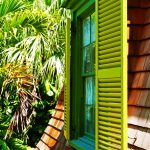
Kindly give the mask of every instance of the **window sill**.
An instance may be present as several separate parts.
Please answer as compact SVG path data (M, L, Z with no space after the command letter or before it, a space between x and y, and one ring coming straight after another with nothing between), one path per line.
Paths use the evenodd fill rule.
M95 150L95 141L88 138L89 137L84 136L82 137L81 137L75 140L76 139L69 141L70 146L71 146L77 150Z

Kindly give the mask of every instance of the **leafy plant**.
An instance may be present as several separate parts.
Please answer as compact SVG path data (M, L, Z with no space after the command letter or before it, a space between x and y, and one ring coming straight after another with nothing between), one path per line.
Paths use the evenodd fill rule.
M33 124L39 121L41 118L44 119L42 125L37 126L36 130L38 130L39 136L43 131L46 124L51 116L51 109L53 109L57 98L63 85L64 65L65 32L64 27L66 22L66 18L70 16L67 10L59 7L60 4L58 0L0 0L0 58L1 56L0 65L0 89L1 93L0 102L0 109L3 111L0 114L0 138L3 142L8 144L10 149L20 149L18 148L12 148L11 144L20 146L28 143L34 146L35 139L38 141L37 135L33 132ZM11 141L13 138L22 140L22 143L17 140ZM37 118L33 117L38 113ZM43 100L38 101L39 97ZM31 144L29 141L29 137L32 142ZM34 133L31 137L30 133Z
M3 68L6 71L4 71L7 76L7 77L3 82L2 86L1 95L2 95L5 90L3 90L7 87L8 83L9 85L12 83L16 85L16 91L18 98L18 102L19 100L18 106L12 118L7 131L6 135L4 139L10 138L11 135L13 131L13 130L15 126L17 130L20 134L21 133L30 125L31 120L35 113L35 111L32 106L32 103L34 103L38 97L36 91L36 86L37 82L33 75L32 75L30 70L27 66L13 65L10 64ZM8 94L7 99L9 99L9 95ZM11 111L11 110L12 109L8 110Z

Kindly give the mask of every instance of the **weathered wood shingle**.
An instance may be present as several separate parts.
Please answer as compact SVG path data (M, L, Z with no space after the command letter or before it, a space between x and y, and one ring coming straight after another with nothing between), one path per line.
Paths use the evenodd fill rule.
M63 130L64 122L64 90L62 90L60 97L56 105L55 110L52 116L52 117L49 122L48 125L45 130L42 136L35 149L40 150L65 150L66 148L66 140L64 136Z
M129 45L129 61L128 65L129 77L129 82L128 86L129 90L128 95L128 136L129 150L150 150L150 141L149 143L150 135L150 14L150 1L148 0L128 0L128 18L129 22L128 26L130 29L130 36L128 41Z

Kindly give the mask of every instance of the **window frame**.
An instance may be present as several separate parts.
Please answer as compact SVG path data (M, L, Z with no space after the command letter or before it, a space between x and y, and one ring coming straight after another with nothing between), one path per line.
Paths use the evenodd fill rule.
M73 14L74 18L72 21L71 46L72 44L71 53L71 109L70 107L71 111L70 117L71 116L70 120L71 126L71 140L69 141L70 145L74 147L75 148L80 149L81 146L83 150L84 149L88 149L86 148L91 145L90 149L93 150L95 149L95 142L96 140L94 135L94 139L90 138L90 136L85 136L84 133L85 133L83 128L84 126L85 116L80 114L84 114L84 109L81 109L81 107L86 105L83 103L84 94L82 74L83 74L82 67L81 67L83 64L83 58L82 60L83 54L82 55L83 49L83 44L82 37L83 39L82 25L82 21L88 16L92 15L95 11L95 1L93 0L91 1L90 1L84 9L78 11ZM87 146L85 146L83 141L87 141L87 143L85 142ZM91 44L96 43L94 42L90 44L93 45ZM78 143L82 143L81 145ZM79 87L81 88L76 88ZM82 115L82 120L81 118ZM82 105L81 103L82 101Z
M78 118L80 118L82 114L83 118L84 119L80 119L78 120L79 122L78 138L84 137L88 137L89 139L89 136L92 141L93 139L90 135L86 134L85 133L85 95L84 82L84 78L87 76L92 76L94 75L95 77L95 72L90 73L92 74L85 73L87 74L83 74L83 47L86 47L84 46L83 45L83 20L87 17L92 15L95 11L95 9L91 7L90 9L89 7L89 11L87 11L80 16L77 21L79 23L80 29L77 33L77 36L80 37L80 40L76 42L80 42L78 44L79 48L78 55L78 59L80 59L80 61L79 61L81 65L80 66L79 70L78 71L78 75L80 76L79 81L80 81L79 85L75 86L80 89L81 92L82 90L81 97L82 98L78 99L78 106L80 106L78 110L80 112ZM89 44L91 47L94 42L96 47L96 41ZM83 109L81 110L80 108L82 107ZM91 33L91 28L90 31ZM96 60L96 57L95 58Z

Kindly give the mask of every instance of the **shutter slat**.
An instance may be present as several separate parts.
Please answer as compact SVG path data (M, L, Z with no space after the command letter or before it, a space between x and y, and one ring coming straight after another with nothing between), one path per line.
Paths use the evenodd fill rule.
M102 135L109 136L115 138L119 140L121 139L121 135L114 133L101 130L99 131L100 135Z
M113 150L116 150L121 149L121 146L116 144L112 144L112 142L110 143L111 142L106 142L102 140L100 140L98 141L106 146L108 146L107 149L114 148Z
M102 13L103 14L105 12L110 12L107 10L113 10L111 9L117 8L118 8L118 9L118 11L115 11L120 13L120 10L119 12L120 6L119 8L117 6L119 6L120 2L115 0L114 0L113 5L111 2L111 5L107 5L106 7L103 5L99 7L100 16L99 14L100 18ZM106 16L110 16L108 14ZM104 17L106 18L108 17Z
M99 106L112 107L117 107L115 108L121 107L121 104L119 103L113 103L109 102L111 103L102 102L97 103L99 104ZM99 102L101 100L100 98Z
M120 57L120 52L114 52L113 50L113 53L109 53L104 55L103 57L103 55L99 56L99 60L100 58L101 60L115 57Z
M105 7L106 6L108 5L103 5L108 1L106 0L100 0L97 2L99 7L100 5ZM109 0L111 3L108 4L111 4L113 2L115 1L113 0Z
M120 78L106 78L108 79L102 78L99 82L99 83L103 82L101 83L116 83L116 82L120 83L121 79L120 81Z
M101 64L106 64L116 62L120 62L120 57L116 56L118 57L111 58L109 59L105 59L99 60L100 65Z
M116 98L120 98L121 97L121 93L109 93L111 92L107 93L108 91L104 93L100 92L99 95L101 97L107 97Z
M100 88L98 89L102 92L108 92L106 91L115 92L121 92L121 89L119 88L112 88L106 87L104 88Z
M121 134L121 130L115 128L107 127L100 125L99 124L99 129L105 131L114 133L119 134Z
M105 2L102 2L103 0L101 1L99 1L99 5L101 5L101 7L105 7L111 4L112 4L113 1L113 3L116 2L116 0L112 0L106 1L104 0Z
M114 138L109 138L105 136L100 135L99 137L104 140L109 142L113 142L120 145L121 143L121 141L117 140Z
M112 63L99 65L99 68L103 69L110 68L120 67L121 65L121 63L119 62L114 62Z
M114 48L106 49L106 50L101 51L98 54L101 55L101 57L104 57L106 55L107 56L108 54L112 54L116 52L120 52L120 46L117 47L113 47ZM104 55L104 56L103 55Z
M117 42L111 43L110 43L106 45L101 46L101 51L111 48L115 47L120 46L120 42L118 40Z
M119 10L120 8L120 6L115 6L117 7L113 7L111 10L107 11L104 11L106 12L102 13L99 15L101 18L107 16L105 15L109 15ZM114 1L115 1L116 0L114 0Z
M119 98L115 98L105 97L101 97L97 99L100 101L107 102L120 102L120 99Z
M115 23L119 21L120 21L120 17L118 16L115 17L110 19L103 22L99 22L99 27L102 28L108 25L109 24ZM99 30L103 30L105 29L101 29ZM119 26L118 25L118 27L119 27Z
M106 17L101 17L99 14L99 18L101 18L101 20L100 20L102 23L108 20L118 16L119 14L120 16L120 12L118 11L114 12L116 13L112 13L108 15L104 16ZM101 13L103 13L102 11Z
M99 121L99 124L102 125L106 126L113 127L121 129L121 125L112 123L112 122Z
M102 81L102 83L99 83L99 86L102 87L113 87L113 88L117 87L121 87L121 83L118 82L114 83L115 82L111 83L109 79L108 83Z
M98 119L102 121L111 121L112 123L121 124L121 121L122 120L111 117L107 117L99 116Z
M99 111L114 112L120 112L120 109L118 108L106 107L99 107Z
M96 142L96 149L117 150L127 150L127 34L126 36L127 30L127 0L97 0L96 6L97 14L97 27L96 60L96 131L96 139L98 139Z
M113 26L112 28L113 23L111 26L111 27L109 26L106 26L102 28L102 32L101 29L99 34L98 34L101 39L104 35L105 37L108 36L110 34L116 33L117 32L118 34L118 29L120 29L120 26L114 27ZM108 28L106 27L110 27ZM116 23L115 22L115 24L116 24ZM106 28L106 29L105 30L105 28ZM120 34L119 33L119 35L120 35Z
M106 56L110 54L112 54L116 52L119 52L120 54L120 46L116 47L115 47L101 51L97 54L100 55L101 55L102 59L106 54ZM103 57L103 55L104 55L104 56Z
M99 37L101 41L103 41L107 39L108 37L110 39L112 37L120 36L120 32L114 32L110 31L112 32L108 33L104 36Z
M116 42L120 40L120 36L114 37L115 36L111 37L108 39L103 40L105 41L101 41L100 40L99 45L101 45L101 46L109 44L111 42Z
M121 114L108 112L99 111L99 115L108 117L121 118Z
M101 144L98 148L104 150L108 150L108 146L105 146ZM113 149L109 147L109 150L115 150Z

